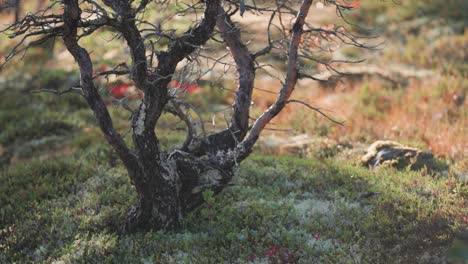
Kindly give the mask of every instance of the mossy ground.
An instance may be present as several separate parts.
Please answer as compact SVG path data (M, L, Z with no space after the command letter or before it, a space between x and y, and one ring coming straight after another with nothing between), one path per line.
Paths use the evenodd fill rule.
M347 263L351 262L378 263L398 262L411 263L437 263L444 260L455 238L467 229L468 187L465 182L451 174L430 176L422 172L398 171L388 168L372 172L352 160L336 160L332 156L316 155L311 159L282 156L254 155L241 165L232 184L217 197L205 192L206 204L185 219L183 229L170 233L152 232L127 235L119 232L125 220L126 211L135 199L135 192L123 167L114 161L113 154L93 124L91 112L78 102L83 99L78 97L60 98L45 94L31 97L12 92L2 99L2 122L11 124L11 118L22 123L22 127L6 126L0 133L1 143L6 152L15 151L23 145L31 146L27 156L16 155L16 160L5 160L0 175L1 186L0 193L0 262L26 262L49 263L55 261L70 263L137 263L245 263L249 261L259 263ZM181 133L163 140L175 144L181 140ZM29 142L49 137L54 143L35 144ZM125 115L116 126L125 131ZM59 113L50 109L62 109Z
M427 48L419 33L406 36L403 44L396 43L383 50L382 61L393 60L438 70L442 73L441 80L422 89L419 84L403 89L383 88L368 80L358 83L359 88L345 95L352 104L353 121L365 120L342 129L323 122L308 112L299 111L289 120L297 131L335 137L340 134L339 144L350 142L369 143L384 134L378 128L387 128L393 139L420 147L435 146L433 150L438 157L447 157L438 173L423 171L400 171L390 168L370 170L356 162L360 157L351 143L344 148L325 146L309 149L308 158L263 154L260 149L240 166L231 185L217 196L205 192L206 204L185 219L182 229L171 233L151 232L128 235L121 233L127 210L135 200L135 191L124 169L104 140L85 101L78 95L66 94L62 96L29 93L42 87L64 89L63 84L74 84L77 74L47 60L39 50L16 68L3 71L0 104L0 263L248 263L443 263L448 260L454 263L467 263L468 191L463 125L467 123L466 101L457 106L453 96L466 94L466 52L461 49L468 39L466 33L443 34ZM176 129L178 123L170 117L163 117L159 131L161 143L165 149L182 142L184 133ZM226 90L193 94L192 102L205 111L212 101L228 102ZM128 112L109 106L118 131L129 141ZM392 15L391 1L362 1L376 10ZM459 0L455 0L445 7L442 18L461 20L462 13L451 13ZM427 119L424 114L431 110L424 106L448 109L438 120L432 112ZM388 118L402 120L408 126L400 125L395 132ZM415 16L414 9L407 9L398 19L405 20ZM96 38L87 44L96 46L96 55L103 38ZM359 16L360 21L372 23L370 16ZM400 48L408 51L401 58L395 55ZM434 16L434 8L422 8L429 15ZM433 136L435 132L448 136L440 139ZM439 148L431 141L448 143ZM422 1L407 1L419 7ZM361 55L348 50L349 57ZM208 113L204 117L210 120L212 114ZM5 48L2 35L1 50ZM104 58L100 63L111 63ZM106 97L106 89L100 89Z

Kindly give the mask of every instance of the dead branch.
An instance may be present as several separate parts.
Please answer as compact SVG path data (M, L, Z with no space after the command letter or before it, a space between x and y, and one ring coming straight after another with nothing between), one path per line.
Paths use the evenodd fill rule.
M303 32L303 26L313 0L304 0L301 5L293 26L292 31L291 42L290 40L288 55L289 55L286 81L281 90L274 104L261 115L253 125L247 137L241 142L237 148L238 152L235 158L242 160L250 153L261 132L270 121L283 109L295 87L299 75L297 67L299 46Z
M62 37L68 50L74 57L80 68L80 85L83 91L83 95L86 99L90 107L93 111L95 115L99 125L107 140L116 150L126 166L137 170L137 159L127 146L120 135L115 130L112 123L112 120L102 99L93 83L93 69L91 60L87 51L78 44L78 36L77 34L81 11L77 0L64 0L64 5L63 22L64 20L63 33L64 33ZM135 175L129 175L132 177Z
M315 111L329 120L334 123L342 126L344 123L344 121L338 121L334 119L328 115L323 112L320 108L314 107L307 103L299 100L291 99L287 101L286 100L286 104L293 103L298 103L303 105L309 108L310 109Z

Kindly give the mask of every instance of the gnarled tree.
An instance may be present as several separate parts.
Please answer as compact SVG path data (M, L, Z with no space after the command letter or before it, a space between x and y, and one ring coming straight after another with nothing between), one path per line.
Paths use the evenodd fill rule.
M249 155L263 130L289 103L301 103L333 121L320 110L306 103L290 98L299 79L307 77L321 82L308 72L305 62L313 61L336 73L340 73L334 66L338 61L320 59L314 55L314 50L327 49L327 43L349 44L360 47L368 47L343 26L329 27L317 27L308 23L307 18L314 0L287 1L249 1L250 5L245 0L209 0L187 1L185 9L171 9L167 7L184 1L114 0L63 0L52 2L50 7L34 14L29 14L5 30L12 38L19 37L20 41L4 59L8 61L32 46L41 44L52 38L60 37L68 50L79 66L80 84L67 90L79 92L86 100L94 114L102 132L125 166L138 194L138 201L129 211L125 230L172 230L178 227L182 218L203 203L202 193L207 189L219 193L231 180L235 166ZM205 68L212 69L217 63L235 67L238 79L231 82L237 84L230 114L226 119L226 129L206 133L202 122L195 122L187 112L192 107L171 91L170 84L190 64L199 62L200 57L207 60ZM126 108L131 111L132 146L130 148L113 126L113 122L96 84L96 78L118 75L129 77L144 95L137 109ZM111 70L95 73L89 51L79 43L80 39L92 36L99 29L110 29L124 39L131 55L131 65L127 67L120 65ZM257 118L252 118L250 114L256 71L265 67L259 59L271 53L283 54L286 64L282 86L275 101ZM155 129L161 116L166 112L177 115L187 127L187 137L182 146L170 152L162 152ZM233 21L247 15L252 16L261 14L270 16L266 29L268 39L263 48L251 49L242 36L243 30ZM144 12L154 7L192 16L195 21L192 27L179 35L166 24L152 23L145 18ZM228 53L218 58L203 48L208 42L221 42L228 48ZM345 1L321 1L335 7L338 14L354 7ZM165 22L170 21L175 14L164 16Z

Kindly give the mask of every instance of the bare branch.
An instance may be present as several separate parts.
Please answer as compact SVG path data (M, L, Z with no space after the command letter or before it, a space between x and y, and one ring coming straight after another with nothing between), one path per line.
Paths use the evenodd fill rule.
M47 93L51 93L59 96L75 91L79 92L80 95L84 95L80 86L73 86L63 90L46 89L41 89L30 92L33 94L38 93L43 93L43 92Z
M185 140L180 150L187 152L189 151L189 147L192 142L196 137L196 130L191 119L190 118L182 109L179 104L177 100L171 99L171 104L167 104L165 110L179 117L185 124L187 128L187 135Z
M258 58L259 57L267 54L272 50L273 46L273 42L271 32L271 25L272 27L274 17L281 7L282 6L278 6L276 10L272 12L272 13L269 20L267 28L268 44L267 46L260 50L256 52L253 56L254 58Z
M93 66L88 52L77 43L77 31L79 23L81 11L78 4L78 0L64 0L64 15L63 13L64 29L63 40L68 50L74 57L80 68L80 85L83 91L83 95L86 99L90 107L93 111L95 115L99 125L107 140L114 148L117 152L126 166L137 171L139 171L137 159L133 153L128 148L120 135L115 130L112 123L112 120L102 99L93 83ZM134 177L136 175L130 175L133 180L139 180Z
M270 121L283 109L295 87L298 77L298 71L297 67L299 46L303 32L303 26L313 0L304 0L296 17L292 30L292 34L289 51L288 65L286 81L282 88L278 97L273 105L261 115L253 125L248 135L239 145L237 149L238 153L234 157L241 160L247 157L258 138L261 132ZM234 162L233 160L228 162Z
M298 103L303 105L317 112L321 115L323 116L332 122L341 126L344 124L344 121L337 121L329 116L323 112L320 108L314 107L307 103L299 100L291 99L287 101L286 100L286 104L293 103Z

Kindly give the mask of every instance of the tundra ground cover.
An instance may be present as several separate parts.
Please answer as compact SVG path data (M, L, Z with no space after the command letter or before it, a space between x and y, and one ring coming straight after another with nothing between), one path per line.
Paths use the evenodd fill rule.
M397 63L431 71L436 76L425 80L412 80L402 87L390 85L369 75L348 85L325 89L305 83L296 96L333 110L348 122L343 128L327 123L302 107L293 107L275 122L275 128L282 129L292 127L295 132L329 137L340 143L371 143L374 139L390 138L432 151L450 167L435 173L400 171L388 168L371 172L358 164L359 155L317 146L308 158L264 155L260 152L240 167L232 185L217 197L205 192L207 204L188 218L181 230L171 233L150 232L124 236L120 231L128 207L134 200L132 187L123 169L107 146L83 100L73 95L29 94L35 90L45 87L59 89L76 81L71 61L66 65L59 64L41 49L33 50L34 59L30 58L17 67L1 73L0 142L0 262L75 263L117 262L126 263L342 263L356 262L371 263L440 263L448 259L457 264L467 260L463 250L468 226L466 136L466 50L467 36L465 26L459 29L460 13L454 25L441 22L424 27L424 23L411 24L415 15L405 15L401 19L408 28L400 40L387 30L390 42L385 49L370 59L369 63ZM199 107L205 120L210 120L231 102L228 89L233 85L224 82L225 90L216 89L205 83L190 90L191 102ZM167 116L158 128L162 143L169 145L180 144L184 133L178 130L177 121ZM110 102L111 114L121 120L128 119L130 114ZM112 50L99 50L106 37L95 40L96 54L107 53L102 63L109 63ZM258 92L253 107L263 107L268 101L268 93ZM375 8L384 8L391 15L399 9L387 1L379 2ZM110 80L102 87L125 87L117 80ZM266 77L257 87L276 89ZM124 134L129 128L125 122L117 122L116 127ZM111 99L112 90L101 89ZM213 100L218 100L219 105L212 105ZM63 47L57 46L58 56ZM433 39L420 40L427 35ZM354 56L353 50L344 54ZM430 30L441 30L439 35ZM438 12L426 11L432 16Z
M88 125L93 118L83 105L69 107L58 115L53 109L61 109L68 103L66 98L57 98L53 95L41 94L36 97L19 96L13 92L9 95L19 99L3 98L1 115L2 123L9 120L22 120L24 131L8 126L0 133L5 154L12 152L10 158L3 156L1 176L2 185L0 210L2 262L27 261L47 263L52 261L79 262L127 262L186 263L226 262L230 263L295 262L301 263L320 262L326 263L347 262L351 260L369 263L394 261L411 262L440 262L446 257L452 244L466 229L468 186L457 174L444 172L430 176L423 172L397 171L389 168L371 172L363 167L351 156L346 159L335 159L335 155L319 155L319 147L314 159L256 155L240 167L232 186L217 197L205 192L207 204L187 219L183 228L179 232L124 235L120 233L127 207L134 200L131 183L96 129ZM182 139L183 133L170 132L166 141L175 144ZM14 114L6 109L23 105L22 109ZM27 146L30 150L21 152Z

